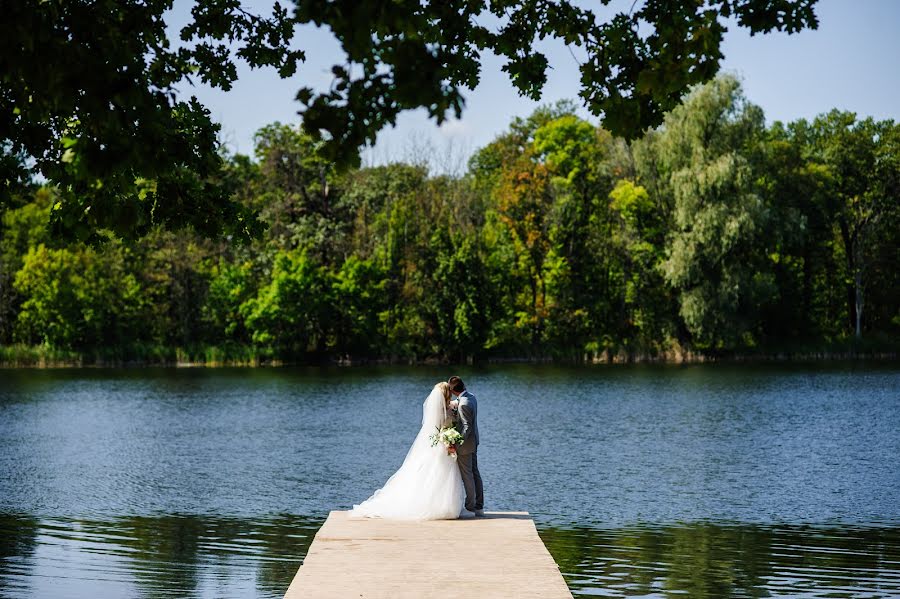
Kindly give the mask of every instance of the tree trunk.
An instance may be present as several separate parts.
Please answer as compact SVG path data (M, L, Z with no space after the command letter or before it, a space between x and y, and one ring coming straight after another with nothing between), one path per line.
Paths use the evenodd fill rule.
M868 218L863 218L856 226L851 237L852 244L851 259L854 287L854 297L855 335L857 339L861 339L861 322L864 306L864 277L866 268L865 257L866 239L868 235L868 225L873 221Z
M845 219L841 218L839 224L842 239L844 246L846 263L848 271L847 274L855 277L854 249L854 243L849 228L848 224ZM848 325L852 331L855 327L855 321L854 314L856 310L856 292L855 285L851 283L846 285L846 294Z
M864 246L861 234L855 236L856 243L854 249L854 275L855 297L855 330L857 339L861 339L861 322L864 306L864 256L862 255Z
M812 312L812 292L813 278L812 253L808 239L804 244L803 261L802 296L802 313L803 321L801 327L801 335L804 337L812 337L818 323Z
M537 324L538 319L536 307L537 301L537 285L536 276L532 275L530 278L531 296L531 315L534 320L533 320L531 328L531 345L534 352L537 348L537 341L538 337Z
M855 331L857 340L861 338L861 320L864 304L863 299L862 276L861 269L857 269L854 276L855 288Z

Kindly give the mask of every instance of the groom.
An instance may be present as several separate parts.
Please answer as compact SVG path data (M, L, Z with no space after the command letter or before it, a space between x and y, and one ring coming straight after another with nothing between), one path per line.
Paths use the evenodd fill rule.
M456 446L457 462L465 488L465 510L472 512L478 517L484 517L483 502L483 485L477 462L477 448L479 441L477 422L477 403L475 395L468 391L460 377L452 376L448 381L451 392L458 400L457 412L458 416L458 426L463 437L463 441Z

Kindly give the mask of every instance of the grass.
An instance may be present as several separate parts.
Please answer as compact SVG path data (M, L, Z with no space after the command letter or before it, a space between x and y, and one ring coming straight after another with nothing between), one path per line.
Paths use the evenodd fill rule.
M56 348L46 345L33 346L21 344L0 345L0 364L7 366L32 366L43 367L58 364L72 365L76 366L81 365L81 356L78 352Z
M135 365L196 366L214 367L225 366L271 366L304 361L300 360L281 361L270 349L234 343L220 345L196 344L184 347L173 347L156 344L135 343L122 347L99 348L86 351L67 350L45 345L28 345L22 344L0 345L0 367L65 367L98 366L110 367ZM834 341L808 342L761 347L711 351L693 350L671 341L646 351L633 348L610 348L603 352L584 355L582 359L589 363L654 362L702 362L839 360L872 358L881 359L896 359L900 354L900 341L886 336L873 335L859 340L851 337ZM495 355L487 358L487 362L553 362L570 363L579 361L571 356L567 357L532 356L524 357ZM388 363L392 360L378 359L370 360L361 355L353 362L366 363ZM410 360L399 360L406 364Z
M200 344L184 347L171 347L155 344L141 344L137 343L122 347L99 348L86 351L64 350L45 345L28 345L22 344L0 345L0 367L39 367L119 366L138 365L166 365L189 366L194 365L213 366L259 366L269 361L265 353L253 347L235 344L230 344L219 346Z

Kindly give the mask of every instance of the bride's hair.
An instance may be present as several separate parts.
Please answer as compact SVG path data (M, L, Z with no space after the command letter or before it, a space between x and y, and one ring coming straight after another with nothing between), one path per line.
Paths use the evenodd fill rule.
M461 393L466 389L465 385L460 377L456 376L451 376L449 380L448 379L448 384L452 391Z
M445 382L440 382L435 385L435 387L440 389L443 397L445 406L447 405L451 397L450 389L450 385Z

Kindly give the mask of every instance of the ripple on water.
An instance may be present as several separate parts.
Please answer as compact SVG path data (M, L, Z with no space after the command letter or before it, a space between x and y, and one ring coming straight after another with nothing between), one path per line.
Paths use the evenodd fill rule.
M322 519L283 516L254 520L187 516L127 517L108 520L42 519L7 514L0 517L0 595L7 597L123 597L132 596L169 597L202 596L228 589L227 595L237 597L281 597L304 556Z
M515 366L457 370L479 397L480 462L490 509L526 510L534 514L543 538L576 595L725 597L794 596L899 596L900 440L900 372L895 366L836 365L567 368ZM433 382L448 377L444 368L0 371L0 597L281 597L325 514L367 498L400 464L419 425L421 403Z
M704 522L662 526L641 526L610 529L540 527L540 533L575 595L630 596L661 597L683 593L691 597L749 597L772 596L809 597L900 597L900 526L832 526L828 527L721 524Z

